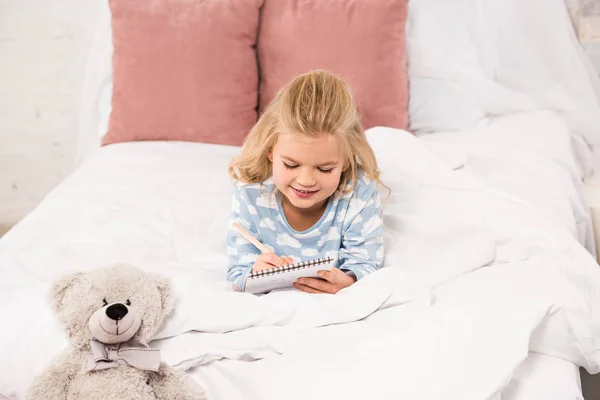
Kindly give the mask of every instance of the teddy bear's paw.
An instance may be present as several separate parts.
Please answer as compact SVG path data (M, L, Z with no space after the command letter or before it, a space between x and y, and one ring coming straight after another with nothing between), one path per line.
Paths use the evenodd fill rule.
M156 393L157 399L164 400L202 400L206 399L205 393L201 386L183 371L169 366L165 363L161 363L159 371L150 375L150 384Z

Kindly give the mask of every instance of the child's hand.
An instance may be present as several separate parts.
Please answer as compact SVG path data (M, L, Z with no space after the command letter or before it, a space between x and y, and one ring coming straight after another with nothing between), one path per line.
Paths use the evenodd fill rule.
M311 278L300 278L294 283L294 287L302 291L309 293L324 293L335 294L340 290L349 286L356 282L356 277L352 275L348 275L337 268L334 268L330 271L319 271L318 274L321 279Z
M258 271L286 265L294 263L290 257L280 257L273 253L262 253L257 259L254 264L252 270L254 271Z

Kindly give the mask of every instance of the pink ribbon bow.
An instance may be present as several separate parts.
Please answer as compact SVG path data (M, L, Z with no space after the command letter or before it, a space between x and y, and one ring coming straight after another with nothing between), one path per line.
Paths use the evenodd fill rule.
M88 357L86 365L86 372L91 371L97 371L116 367L120 365L127 365L142 370L158 371L160 364L160 351L157 349L153 349L143 342L136 341L132 341L111 345L104 344L92 339L91 344L92 355Z

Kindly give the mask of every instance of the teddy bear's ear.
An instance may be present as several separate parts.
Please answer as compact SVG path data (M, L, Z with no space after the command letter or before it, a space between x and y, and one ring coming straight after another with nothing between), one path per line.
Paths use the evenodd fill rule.
M166 278L162 277L155 277L155 281L158 289L161 295L162 308L164 315L168 315L172 311L174 304L171 285L170 281Z
M65 294L69 287L73 286L81 277L84 274L80 273L75 273L57 281L53 282L51 289L51 299L52 307L56 313L62 310L62 302Z

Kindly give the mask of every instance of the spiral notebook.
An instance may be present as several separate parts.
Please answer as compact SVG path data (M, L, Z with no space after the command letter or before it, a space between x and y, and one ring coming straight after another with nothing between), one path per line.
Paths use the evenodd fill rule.
M294 282L299 278L306 277L318 278L317 272L323 270L331 271L334 266L334 259L330 257L326 257L313 260L305 261L265 270L251 272L247 278L244 291L255 294L264 293L276 289L292 287Z

